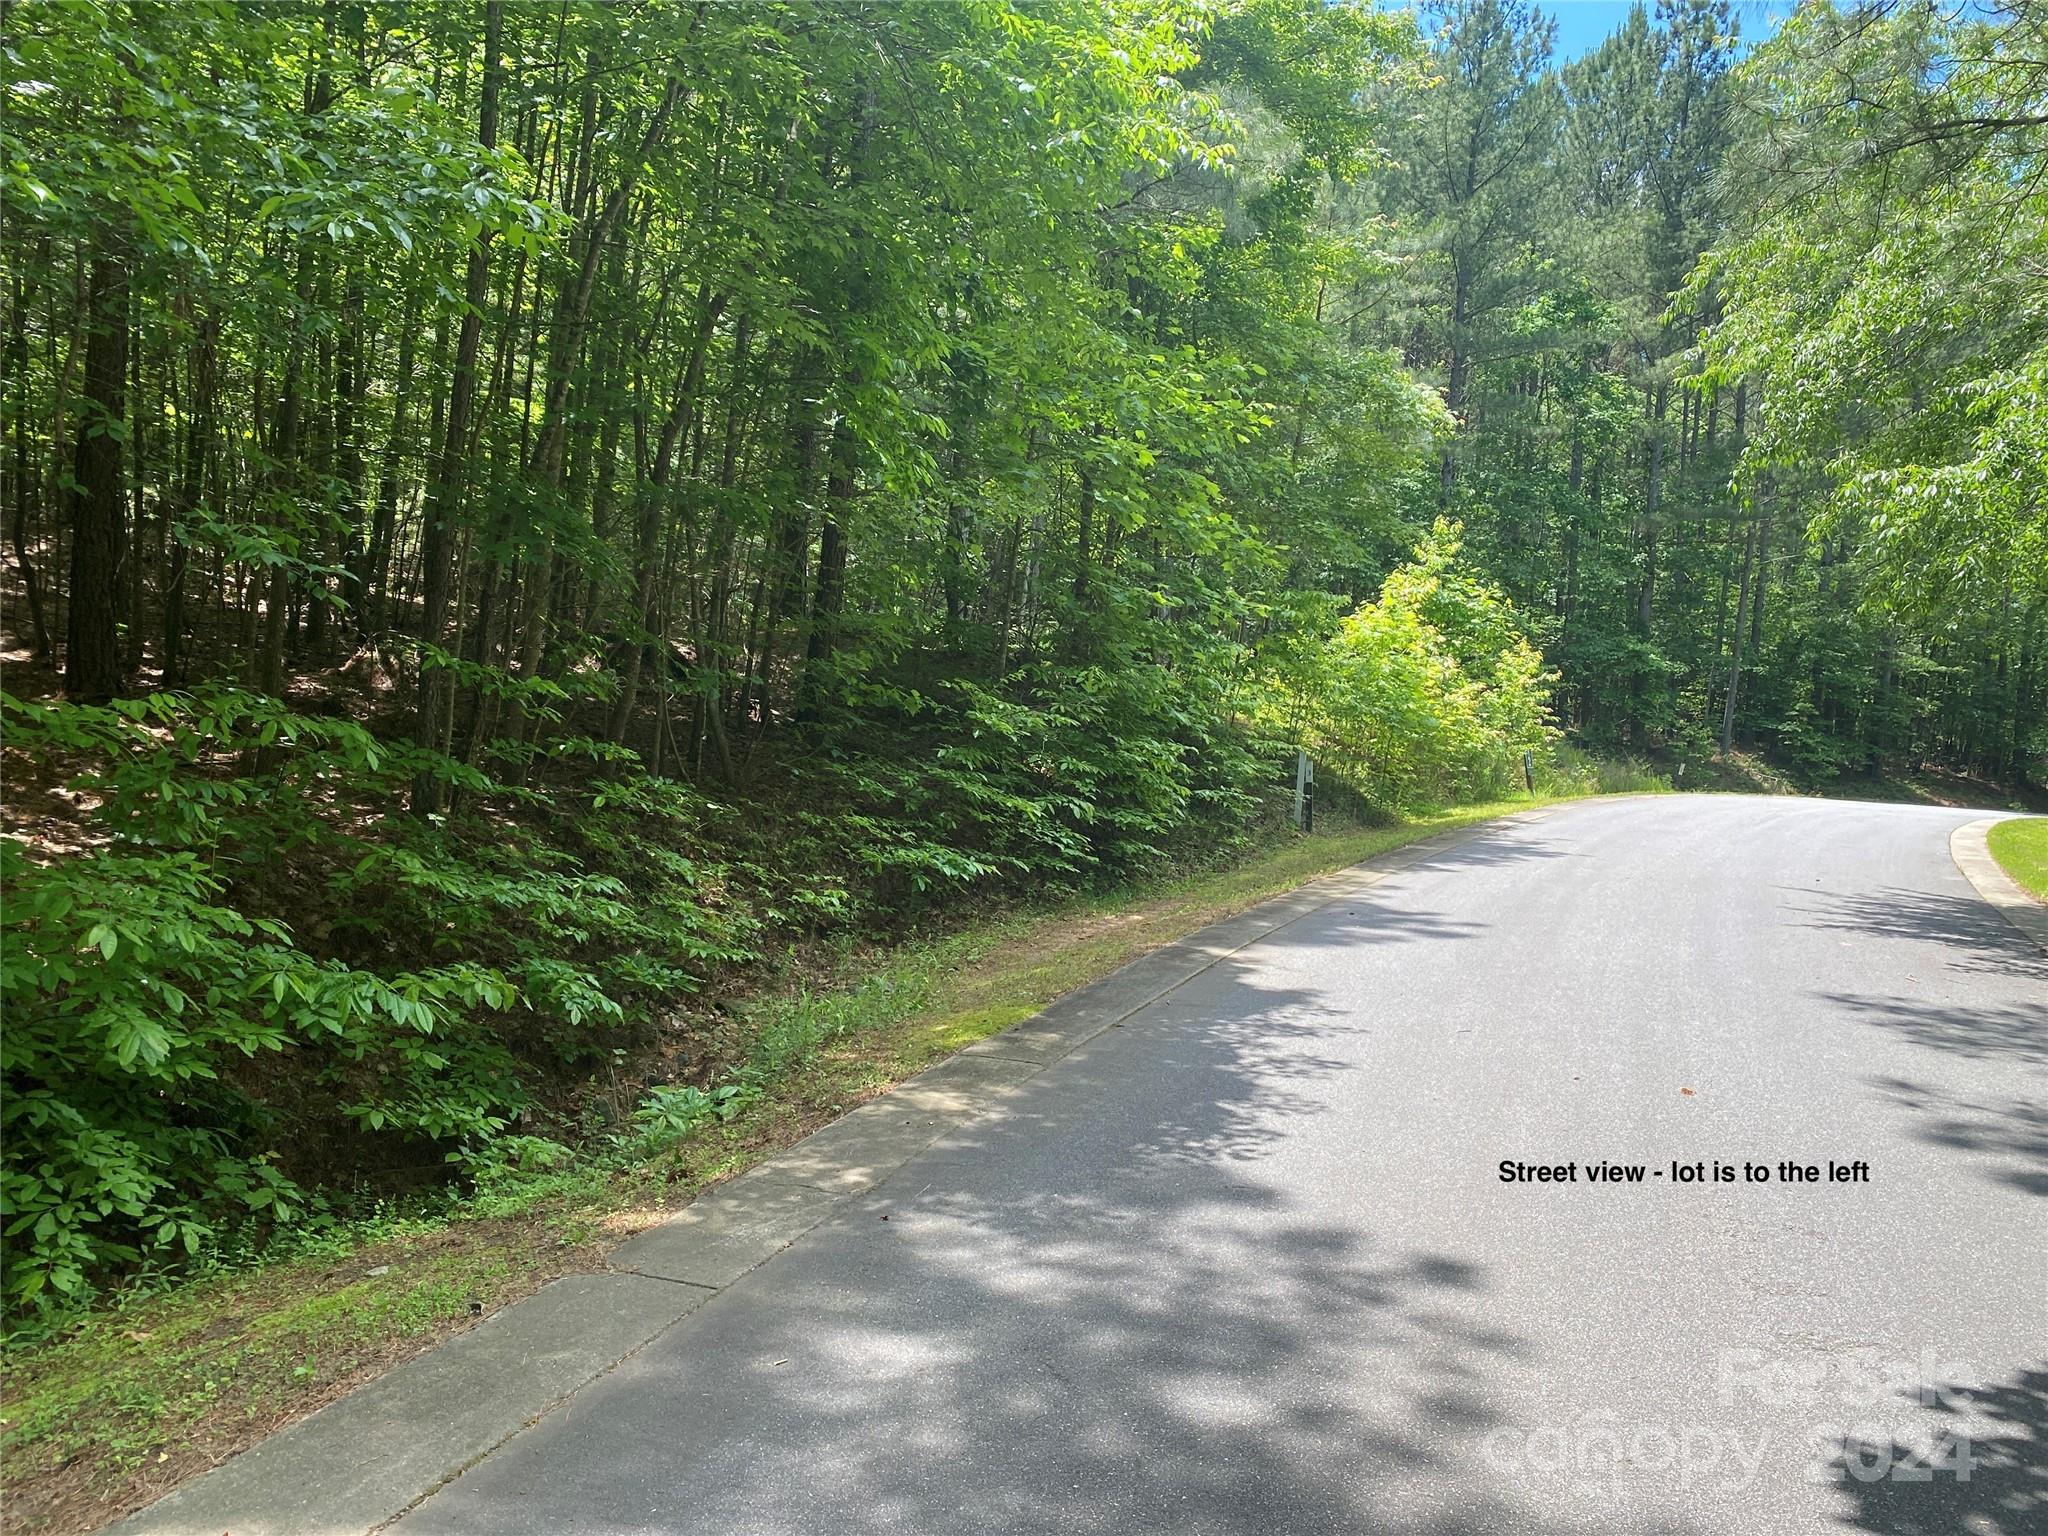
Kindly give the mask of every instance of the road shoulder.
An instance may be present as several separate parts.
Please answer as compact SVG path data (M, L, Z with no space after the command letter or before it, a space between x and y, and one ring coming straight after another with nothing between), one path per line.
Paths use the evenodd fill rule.
M1987 834L2000 818L1984 818L1956 827L1950 838L1950 851L1954 862L1982 899L1991 905L2024 936L2048 953L2048 909L2001 869L1988 847Z

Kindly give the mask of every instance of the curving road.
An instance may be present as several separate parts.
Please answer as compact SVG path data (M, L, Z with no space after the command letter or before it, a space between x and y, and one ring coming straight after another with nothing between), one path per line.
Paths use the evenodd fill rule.
M2048 963L1978 898L1950 861L1947 834L1975 813L1839 802L1699 796L1591 802L1484 834L1287 926L1206 971L1037 1076L995 1116L953 1133L421 1505L395 1527L406 1536L533 1533L1146 1531L1280 1533L2032 1533L2048 1530ZM1501 1161L1576 1166L1573 1179L1503 1184ZM1589 1163L1643 1164L1642 1183L1589 1183ZM1819 1183L1781 1182L1784 1160L1821 1168ZM1828 1182L1828 1164L1867 1164L1867 1182ZM1709 1164L1702 1183L1674 1184L1670 1165Z

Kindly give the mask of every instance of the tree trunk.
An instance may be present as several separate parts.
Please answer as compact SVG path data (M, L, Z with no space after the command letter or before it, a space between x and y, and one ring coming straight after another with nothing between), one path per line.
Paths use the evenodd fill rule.
M826 503L821 525L817 576L810 616L800 719L816 719L823 680L835 652L844 597L844 576L847 551L843 523L855 492L857 468L855 440L843 412L833 436L826 486Z
M102 702L121 692L124 682L120 650L120 582L124 540L122 435L125 421L128 335L129 275L124 254L110 237L103 237L90 263L84 376L70 494L72 534L65 662L65 693L75 701Z
M483 308L488 295L489 248L482 233L468 252L464 312L459 334L443 440L425 505L421 639L426 645L440 647L446 636L453 558L455 510L465 481L464 461L474 400ZM478 143L488 150L496 145L503 0L485 0L485 42L479 108ZM453 679L444 668L429 667L423 657L416 735L419 745L431 752L441 751L453 698ZM432 769L422 769L412 787L412 808L416 814L434 814L445 807L446 783Z
M1761 646L1763 622L1769 588L1769 563L1773 523L1771 513L1766 509L1759 526L1757 540L1756 571L1750 608L1748 646L1753 655Z
M356 568L358 634L365 639L385 629L389 604L390 568L396 532L401 457L412 399L418 310L416 300L409 297L403 317L396 365L391 424L380 456L370 529Z
M1645 638L1651 633L1654 615L1657 551L1657 519L1659 514L1663 450L1663 437L1660 420L1653 420L1648 444L1642 537L1643 563L1642 579L1638 595L1638 626Z
M186 587L190 557L178 523L196 510L203 492L205 470L215 431L215 401L218 348L218 321L209 313L196 324L188 384L191 412L176 503L167 516L170 557L163 598L162 639L164 682L179 686L185 679Z
M13 323L10 344L10 365L17 393L14 421L13 500L11 542L30 611L37 659L49 660L54 652L45 617L38 570L26 547L30 487L28 346L26 284L18 269L13 282Z
M663 428L647 483L640 488L636 538L636 582L634 615L640 633L630 637L630 652L610 723L609 740L623 745L637 700L647 648L658 642L664 671L666 666L666 640L658 621L661 537L666 500L665 491L678 445L695 420L710 336L727 300L700 284L698 322L691 353L673 405Z
M1751 525L1746 533L1744 558L1741 572L1736 621L1723 714L1721 737L1721 752L1725 756L1732 752L1736 711L1744 649L1744 634L1749 610L1752 576L1755 560L1757 540L1755 525Z
M340 332L335 342L331 452L331 472L339 487L338 508L340 547L346 551L347 563L359 568L366 535L362 523L361 491L365 465L358 429L358 396L363 384L361 341L365 303L365 278L361 262L350 262L344 281ZM360 579L345 581L343 596L359 627L364 596Z
M769 534L769 547L765 555L763 637L756 673L760 730L765 731L772 717L774 670L781 628L795 599L799 601L807 583L805 563L809 545L810 506L818 468L820 430L815 398L815 354L804 354L793 367L790 382L791 462L792 490L788 503L778 510ZM743 720L752 707L743 693L740 710Z

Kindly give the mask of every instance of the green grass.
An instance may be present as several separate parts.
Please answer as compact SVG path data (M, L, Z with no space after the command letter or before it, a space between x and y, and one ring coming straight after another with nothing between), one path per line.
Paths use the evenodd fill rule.
M740 1009L742 1059L772 1066L759 1094L731 1119L633 1155L554 1149L531 1165L502 1168L467 1203L389 1216L304 1242L295 1255L187 1280L152 1295L137 1290L58 1339L10 1351L0 1378L0 1461L6 1472L9 1529L49 1536L93 1528L558 1275L599 1266L610 1247L710 1186L783 1148L866 1098L1155 948L1307 881L1436 833L1572 797L1570 793L1457 808L1384 826L1334 826L1306 838L1289 835L1220 866L996 914L943 933L841 955L796 989Z
M1998 821L1989 831L1987 839L1991 853L2000 865L2015 881L2039 899L2048 902L2048 817L2026 817Z
M156 1494L378 1373L564 1270L595 1264L597 1250L573 1251L543 1227L466 1223L367 1244L349 1255L302 1258L202 1279L104 1311L62 1338L9 1359L0 1407L0 1452L7 1479L7 1530L27 1532L91 1531L124 1507Z

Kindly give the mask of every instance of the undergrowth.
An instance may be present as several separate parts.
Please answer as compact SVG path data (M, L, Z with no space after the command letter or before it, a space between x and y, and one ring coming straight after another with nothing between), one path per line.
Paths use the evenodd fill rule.
M481 687L518 728L453 755L376 733L358 699L277 700L225 681L98 705L0 698L10 775L64 789L43 822L15 807L0 853L5 883L0 1198L7 1328L21 1336L60 1330L104 1293L276 1255L407 1212L514 1210L540 1190L569 1195L740 1116L867 1018L917 1005L884 976L828 993L801 985L816 957L1027 900L1120 888L1149 872L1231 857L1280 822L1297 739L1323 754L1329 790L1348 780L1367 815L1507 792L1527 755L1543 757L1545 790L1615 788L1610 769L1550 755L1543 671L1504 598L1460 563L1458 526L1441 522L1373 602L1311 644L1277 649L1248 677L1227 647L1192 648L1163 666L1149 639L1099 639L1088 658L1020 662L997 689L927 659L863 660L749 782L722 790L648 773L637 756L582 728L606 703L595 675L518 676L433 654L421 663ZM794 999L754 1018L739 1000L766 991ZM409 814L423 784L442 812Z

